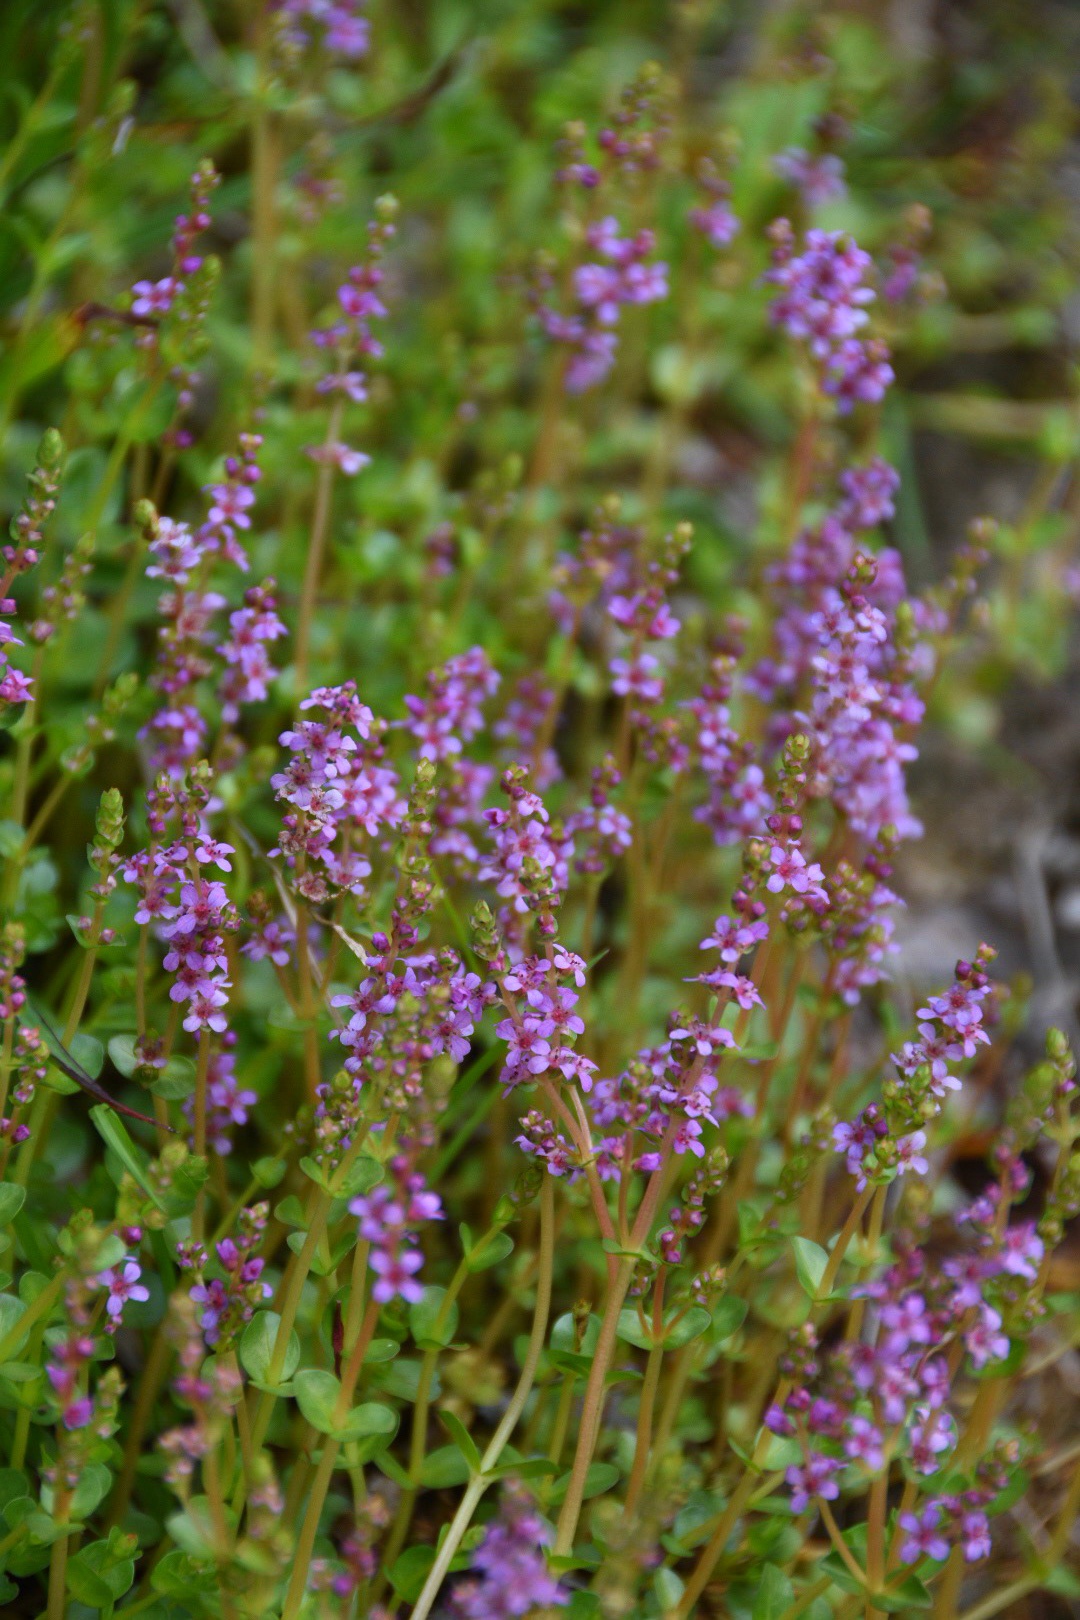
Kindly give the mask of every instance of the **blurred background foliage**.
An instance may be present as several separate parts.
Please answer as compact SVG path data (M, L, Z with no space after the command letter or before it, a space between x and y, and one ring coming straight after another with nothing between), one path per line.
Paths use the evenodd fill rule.
M96 537L88 607L70 627L50 699L52 760L78 736L90 691L136 661L152 636L157 589L143 578L131 510L149 492L173 516L191 516L238 420L258 425L267 440L252 572L276 574L287 613L298 598L315 472L302 452L323 430L307 334L360 250L374 198L390 190L401 200L400 232L388 262L386 353L358 419L372 466L339 494L313 654L356 676L371 706L389 714L434 660L480 639L509 672L559 660L540 605L554 554L607 492L621 493L628 516L695 524L684 609L737 614L753 631L765 561L790 535L790 458L800 412L799 379L766 319L767 224L782 212L806 223L772 159L789 146L836 150L847 167L847 193L816 210L816 223L849 230L880 259L921 231L918 292L890 333L899 380L885 407L881 447L905 475L893 535L915 586L937 578L974 517L998 519L978 636L935 687L933 729L918 773L932 835L908 863L910 960L936 973L985 914L1010 968L1033 966L1031 905L1050 910L1056 984L1080 945L1080 714L1070 629L1080 575L1073 566L1080 509L1075 351L1080 332L1076 62L1080 15L1072 5L989 0L804 5L662 0L375 0L370 54L362 64L269 72L261 6L215 0L9 0L0 10L0 494L14 512L42 428L59 425L71 450L51 568L81 534ZM529 308L538 262L563 263L577 224L553 178L567 121L595 130L635 72L659 62L671 125L661 180L645 174L625 198L628 219L655 222L674 295L632 317L610 382L558 411L558 477L535 442L546 355ZM223 172L209 245L222 261L186 450L162 448L173 407L169 386L149 387L132 331L114 318L136 277L167 274L169 233L196 161L209 155ZM729 252L708 256L686 221L703 157L728 174L742 230ZM428 537L446 523L466 567L451 596L432 586ZM1012 876L1021 838L1038 843L1036 900ZM591 699L585 661L574 671L560 747L572 753L574 701ZM87 809L120 765L107 749L81 786ZM56 824L57 859L82 863Z

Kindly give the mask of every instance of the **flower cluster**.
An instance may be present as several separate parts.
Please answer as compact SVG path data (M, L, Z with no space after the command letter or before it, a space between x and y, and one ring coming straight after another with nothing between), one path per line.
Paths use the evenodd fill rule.
M206 1135L208 1145L219 1155L225 1156L233 1152L233 1139L236 1129L248 1123L250 1111L258 1101L258 1095L252 1088L241 1086L236 1073L236 1055L231 1049L213 1052L209 1061L206 1086ZM194 1098L186 1098L183 1106L190 1122L194 1116ZM228 1030L222 1037L223 1046L230 1046L236 1038Z
M924 1175L929 1167L923 1153L927 1143L926 1125L938 1115L947 1092L961 1089L959 1079L950 1072L950 1065L974 1057L979 1046L990 1040L983 1025L983 1003L991 989L985 970L994 954L983 945L973 964L963 960L957 963L954 983L944 994L930 997L927 1005L918 1009L918 1039L904 1044L900 1053L892 1056L901 1081L885 1088L886 1107L871 1103L854 1121L837 1123L833 1132L834 1147L845 1155L847 1167L860 1191L870 1180L885 1181L911 1170Z
M327 52L346 61L357 61L368 53L370 38L370 25L364 16L362 0L277 0L276 9L285 23L284 38L300 50L320 43Z
M260 469L257 458L263 440L258 434L241 433L237 455L225 458L224 479L205 487L210 502L205 520L194 533L187 524L161 516L146 502L142 512L151 557L146 576L163 581L167 587L158 604L164 622L159 633L159 656L153 684L165 695L166 704L153 715L141 734L151 742L151 770L178 775L200 755L208 726L195 700L199 683L212 672L214 655L220 653L226 664L221 692L226 718L235 720L238 704L265 698L270 669L264 646L285 633L275 613L271 581L247 594L244 607L230 617L230 635L221 648L214 641L213 617L227 605L224 595L207 587L207 575L218 556L245 572L249 564L236 532L249 530Z
M193 1032L227 1030L226 1009L230 984L225 937L238 926L237 914L221 880L208 877L208 871L230 872L233 847L214 838L205 826L206 790L198 780L184 786L162 776L151 796L152 826L160 837L175 817L178 835L171 842L157 841L130 857L121 868L125 880L137 887L139 898L134 920L141 926L151 924L168 947L163 965L175 977L169 993L171 1001L185 1005L184 1029Z
M194 1271L198 1279L189 1290L189 1297L198 1309L198 1321L206 1344L222 1351L231 1348L258 1306L273 1295L269 1284L261 1280L266 1260L255 1252L260 1245L269 1215L268 1205L261 1203L241 1211L236 1224L236 1236L223 1238L215 1246L218 1275L207 1275L208 1255L197 1246L181 1245L178 1249L178 1262L183 1269Z
M577 266L573 279L576 308L567 314L543 302L537 310L546 336L566 347L568 354L563 383L570 393L581 393L598 385L610 372L617 349L617 329L624 306L649 304L667 297L667 265L650 257L655 249L655 234L646 228L629 237L620 237L618 220L610 216L586 228L586 245L596 257Z
M333 890L345 890L362 896L372 866L357 844L399 824L405 809L396 772L384 763L385 749L382 740L386 728L358 698L354 681L337 687L317 689L300 704L301 714L310 715L279 736L293 756L285 769L270 779L279 800L290 807L284 817L277 851L294 871L297 890L310 900L320 900Z
M728 246L740 230L741 224L731 207L729 199L730 189L712 161L706 158L699 163L696 178L705 196L705 202L693 208L689 215L690 223L718 250Z
M523 917L530 912L538 914L541 931L550 936L554 931L554 912L568 883L573 845L564 828L553 822L540 796L526 787L524 768L513 767L502 776L502 786L510 801L509 809L495 808L483 812L492 837L493 849L481 861L477 874L481 881L493 883L498 896L510 902L509 913Z
M243 606L229 614L229 633L220 650L227 668L220 687L223 720L234 722L239 716L241 705L266 700L274 673L267 647L286 634L286 628L277 614L273 580L267 580L245 592Z
M800 1440L803 1458L786 1469L793 1511L800 1514L815 1500L829 1502L862 1477L881 1474L895 1455L904 1455L926 1495L899 1514L898 1555L907 1564L946 1557L958 1545L969 1563L987 1557L991 1548L986 1508L1001 1489L993 1454L977 1467L967 1489L942 1491L940 1481L956 1476L959 1429L953 1408L963 1370L957 1352L966 1350L969 1367L978 1371L1009 1354L1010 1340L1002 1330L1003 1313L1036 1278L1043 1246L1030 1227L1022 1225L994 1236L984 1231L982 1254L956 1254L932 1266L921 1248L906 1242L898 1259L877 1279L854 1290L857 1298L873 1302L875 1330L857 1342L848 1340L825 1351L809 1324L798 1332L786 1356L787 1392L765 1415L772 1432Z
M553 1540L551 1530L519 1487L505 1490L499 1517L490 1523L472 1557L472 1565L481 1577L459 1581L453 1593L454 1612L464 1620L508 1620L542 1609L565 1605L570 1595L548 1571L542 1550Z
M819 372L824 392L836 398L839 410L848 412L856 402L879 402L893 379L887 348L881 340L858 336L868 319L866 307L876 295L865 279L873 264L869 256L845 233L812 229L807 232L802 254L795 254L793 230L785 219L773 225L773 262L765 278L780 290L771 305L772 320L790 336L804 343Z
M209 198L221 179L212 163L204 161L196 168L191 180L191 193L188 211L176 217L172 241L173 267L170 274L156 281L141 280L132 287L132 314L140 319L154 322L171 311L175 303L187 290L186 278L194 277L204 265L203 255L196 251L197 238L208 230L211 224Z
M56 508L64 451L63 441L55 430L48 430L39 446L35 465L28 478L29 491L21 509L10 522L10 542L3 547L3 578L0 584L0 703L7 705L27 702L34 696L32 679L8 663L8 647L22 645L9 622L16 612L16 603L9 593L13 580L37 565L41 557L45 527Z
M381 1303L399 1297L410 1303L420 1301L424 1291L417 1275L424 1263L415 1229L425 1223L443 1218L441 1198L427 1187L423 1175L411 1168L407 1155L397 1155L387 1167L393 1180L377 1183L368 1193L355 1197L349 1204L349 1211L358 1218L358 1236L371 1245L367 1262L375 1276L371 1296Z
M372 332L372 322L385 318L387 312L379 293L384 277L381 259L396 232L396 201L385 196L376 202L376 217L368 225L367 253L364 261L349 270L345 283L336 290L340 317L310 334L316 346L331 353L332 367L316 382L317 393L336 396L340 406L333 414L327 437L321 446L307 446L307 454L320 465L335 467L346 476L353 476L369 463L370 457L338 438L341 413L347 400L358 404L367 398L367 377L358 362L382 355L382 345Z
M800 147L789 147L773 158L773 167L777 175L797 188L808 208L818 207L825 203L842 198L846 194L845 167L843 160L835 153L812 154Z

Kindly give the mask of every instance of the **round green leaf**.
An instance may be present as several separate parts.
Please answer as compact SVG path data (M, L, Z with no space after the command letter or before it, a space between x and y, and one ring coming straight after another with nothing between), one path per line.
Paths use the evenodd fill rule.
M259 1312L247 1323L239 1345L239 1358L242 1365L252 1379L263 1383L268 1379L281 1320L277 1313L268 1310ZM296 1331L291 1331L280 1376L282 1382L291 1378L300 1361L300 1342Z

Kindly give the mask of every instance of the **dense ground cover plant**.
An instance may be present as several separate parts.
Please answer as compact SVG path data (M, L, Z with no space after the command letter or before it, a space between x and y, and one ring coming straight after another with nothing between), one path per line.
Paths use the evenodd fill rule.
M1068 402L917 390L919 371L965 349L1045 342L1075 266L1045 174L1068 121L1051 94L1012 134L1011 166L992 179L949 143L984 91L956 82L931 114L858 16L787 13L763 28L704 6L597 9L587 26L551 7L386 8L287 0L263 6L12 8L13 108L6 133L2 403L11 524L3 556L0 943L0 1597L13 1615L503 1615L988 1616L1076 1598L1077 1438L1061 1404L1036 1399L1075 1342L1079 1307L1065 1245L1080 1207L1076 1064L1060 1029L1024 1062L1025 985L996 978L993 946L974 937L948 982L912 986L894 975L902 851L924 834L910 780L925 726L971 738L1004 671L1060 669L1068 648L1075 414ZM1042 460L1017 524L978 523L946 559L927 554L911 471L911 419L1033 444ZM751 42L755 66L712 77L725 49ZM756 491L752 513L721 498L737 477Z

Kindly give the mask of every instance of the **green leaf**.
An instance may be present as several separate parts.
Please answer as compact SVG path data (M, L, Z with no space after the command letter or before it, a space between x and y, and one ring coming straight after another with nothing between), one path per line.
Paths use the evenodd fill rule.
M117 1600L129 1590L134 1580L134 1561L129 1558L118 1558L107 1540L98 1540L87 1545L69 1561L67 1571L68 1589L77 1600L99 1608ZM89 1596L94 1591L104 1592L105 1596Z
M275 1212L276 1217L281 1223L303 1230L307 1230L308 1218L300 1199L294 1194L288 1194L277 1206Z
M662 1567L656 1570L653 1579L653 1589L662 1612L666 1612L674 1608L679 1602L685 1589L683 1581L672 1568Z
M254 1381L265 1383L269 1377L276 1341L281 1319L276 1312L265 1310L259 1312L247 1323L239 1344L239 1360ZM289 1338L280 1375L281 1382L289 1381L298 1366L300 1357L300 1342L296 1331L291 1331Z
M416 1343L423 1349L439 1349L450 1345L453 1341L459 1318L459 1311L456 1301L452 1302L443 1314L443 1321L438 1322L447 1290L436 1285L425 1288L423 1298L410 1306L409 1311L410 1330Z
M287 1166L283 1160L272 1157L263 1157L256 1161L251 1168L252 1177L260 1187L266 1190L271 1190L279 1185L285 1174Z
M7 1504L27 1494L29 1484L28 1477L23 1469L4 1467L0 1469L0 1513L6 1508Z
M750 1620L778 1620L794 1601L794 1587L791 1581L776 1564L765 1564L760 1570Z
M738 1056L744 1060L753 1061L769 1061L776 1057L779 1050L779 1043L773 1041L748 1044L738 1049Z
M300 1157L299 1166L304 1174L323 1190L328 1192L332 1190L326 1173L320 1165L310 1156Z
M318 1369L303 1369L293 1378L293 1392L303 1416L316 1430L340 1441L381 1439L395 1434L398 1424L398 1415L394 1409L378 1402L364 1403L348 1411L343 1421L337 1422L336 1412L341 1392L341 1382L330 1372Z
M499 1478L511 1477L524 1479L543 1478L558 1474L560 1465L549 1457L535 1457L526 1459L507 1460L488 1472L488 1477Z
M170 1516L166 1521L166 1528L177 1546L194 1558L205 1559L214 1557L217 1534L214 1513L209 1500L204 1494L190 1498L185 1511ZM235 1515L227 1506L224 1510L227 1530L235 1529Z
M8 1182L0 1182L0 1227L8 1225L19 1212L25 1203L26 1193L25 1188L17 1184Z
M36 1498L26 1495L21 1495L5 1503L2 1512L2 1517L8 1529L15 1529L39 1509Z
M481 1456L476 1446L460 1418L448 1411L439 1411L440 1420L456 1442L468 1462L472 1473L479 1473L481 1469Z
M795 1255L795 1265L798 1279L804 1291L812 1300L816 1298L824 1274L828 1264L828 1253L820 1245L807 1238L797 1236L792 1239Z
M135 1051L137 1035L129 1032L113 1036L108 1042L108 1055L114 1066L124 1078L131 1078L139 1066Z
M93 1258L92 1265L93 1271L98 1274L120 1263L127 1255L127 1245L118 1233L112 1233L101 1242Z
M17 1323L27 1310L27 1302L15 1295L4 1293L0 1295L0 1340L4 1340L16 1327ZM18 1336L9 1347L10 1352L17 1351L22 1341Z
M332 1431L334 1438L342 1441L372 1438L392 1437L396 1433L399 1421L397 1412L393 1408L378 1402L365 1402L351 1409L348 1413L344 1423Z
M7 858L15 857L22 848L25 837L25 831L20 823L10 820L1 820L0 825L0 856Z
M425 1458L420 1471L420 1481L425 1486L435 1490L464 1484L470 1479L472 1472L468 1460L455 1443L436 1449Z
M164 1100L180 1100L192 1094L195 1086L196 1067L192 1059L181 1054L170 1057L150 1083L149 1089ZM108 1043L108 1057L121 1075L130 1079L140 1068L136 1050L137 1035L131 1033L123 1033L112 1037Z
M651 1349L653 1342L652 1335L642 1324L641 1318L636 1308L631 1307L620 1310L617 1327L618 1338L639 1348L647 1350Z
M620 1471L614 1464L597 1461L590 1464L586 1476L583 1499L588 1500L609 1490L615 1485L620 1477ZM571 1478L571 1472L567 1471L552 1487L548 1500L551 1505L558 1505L565 1497Z
M717 1517L726 1504L726 1500L719 1492L698 1490L691 1493L685 1505L677 1514L672 1528L675 1536L685 1549L689 1549L705 1538L706 1530L710 1531Z
M793 1436L784 1436L772 1434L763 1454L762 1466L765 1471L775 1471L799 1464L802 1460L803 1450L800 1442Z
M199 1191L209 1177L209 1162L207 1156L191 1154L173 1171L171 1186L165 1196L166 1211L172 1219L191 1213Z
M340 1381L330 1372L318 1369L304 1369L297 1373L293 1382L294 1395L305 1419L322 1434L332 1434L335 1426L335 1411L341 1392Z
M748 1313L748 1302L739 1296L727 1294L722 1296L712 1313L713 1334L718 1342L722 1342L734 1335L742 1325Z
M163 1212L167 1213L165 1206L151 1183L148 1172L148 1159L132 1139L125 1127L114 1111L104 1104L98 1104L90 1109L90 1118L106 1145L114 1153L142 1190Z
M593 1620L601 1614L600 1600L598 1594L582 1590L578 1590L572 1593L568 1606L562 1611L569 1620Z
M374 1367L372 1371L371 1382L380 1390L391 1396L411 1403L417 1400L422 1364L421 1358L400 1355L385 1364ZM433 1400L437 1398L442 1389L437 1373L432 1381L430 1393Z
M595 1313L590 1313L585 1322L580 1345L575 1344L575 1323L573 1314L568 1312L559 1317L552 1326L548 1354L552 1364L561 1370L587 1374L592 1365L592 1355L599 1337L601 1324L600 1319Z
M67 1569L67 1592L79 1602L95 1610L104 1609L114 1601L113 1594L107 1581L86 1562L85 1553L87 1549L70 1560ZM131 1567L133 1577L134 1567L132 1562Z
M389 1571L390 1582L401 1601L413 1604L419 1596L436 1556L436 1548L429 1546L415 1546L408 1549L399 1556Z
M910 1574L899 1587L889 1592L876 1593L874 1597L874 1607L903 1615L913 1610L923 1610L932 1608L934 1600L931 1591L919 1577Z
M377 1337L370 1341L364 1356L364 1365L385 1363L392 1360L400 1352L401 1346L398 1340L386 1337Z
M665 1329L662 1342L666 1350L681 1348L706 1332L712 1324L712 1317L709 1311L699 1306L692 1306L681 1318Z
M178 1549L173 1549L164 1555L153 1567L150 1577L150 1584L155 1592L182 1599L197 1591L212 1589L208 1586L213 1574L213 1565L195 1560L187 1553Z
M828 1575L832 1581L844 1591L864 1595L866 1590L864 1584L856 1579L847 1565L837 1552L831 1551L815 1566L824 1575Z
M384 1178L384 1168L372 1155L360 1154L348 1170L340 1185L336 1185L334 1189L336 1196L350 1198L363 1195Z
M397 1484L403 1489L412 1491L413 1483L405 1469L398 1463L389 1450L383 1450L379 1456L377 1465L379 1469L388 1478Z
M111 1488L113 1479L111 1471L101 1463L87 1463L81 1470L78 1483L71 1498L69 1510L71 1517L76 1520L84 1520L90 1516L105 1498Z
M155 1095L167 1101L182 1100L194 1093L196 1081L196 1066L191 1059L183 1055L176 1055L169 1058L164 1067L150 1083L149 1089Z
M467 1270L471 1273L480 1272L495 1265L512 1253L514 1246L513 1239L505 1232L500 1231L492 1234L487 1241L467 1250L465 1260Z
M104 1064L105 1050L101 1040L83 1032L76 1032L70 1043L70 1051L84 1070L94 1079L99 1078Z

